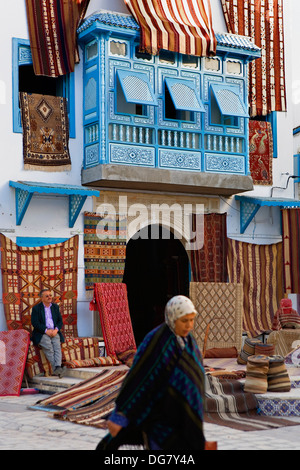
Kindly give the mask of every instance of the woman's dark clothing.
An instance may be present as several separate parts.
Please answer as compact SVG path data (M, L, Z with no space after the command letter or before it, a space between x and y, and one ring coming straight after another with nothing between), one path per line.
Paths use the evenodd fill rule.
M185 341L185 347L181 347L176 336L166 324L162 324L147 335L138 349L132 366L124 380L121 390L116 400L116 412L128 419L128 426L122 429L114 439L109 433L99 444L96 450L116 449L123 444L139 444L143 442L142 435L147 437L148 441L154 442L157 447L163 450L203 450L205 441L203 433L204 385L205 377L201 354L193 337L189 334Z

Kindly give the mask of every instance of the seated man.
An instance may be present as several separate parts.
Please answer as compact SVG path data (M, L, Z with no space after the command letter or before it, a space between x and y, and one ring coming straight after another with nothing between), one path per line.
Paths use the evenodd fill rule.
M52 302L52 295L50 289L43 289L40 293L41 302L32 308L31 321L33 327L32 340L34 345L39 345L42 349L50 363L51 363L53 374L62 377L66 369L62 367L62 363L61 342L64 342L64 338L60 330L63 325L62 317L59 310L59 306Z

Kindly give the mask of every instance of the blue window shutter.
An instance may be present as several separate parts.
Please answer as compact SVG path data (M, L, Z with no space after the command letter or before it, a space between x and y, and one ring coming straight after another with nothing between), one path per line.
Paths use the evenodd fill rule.
M198 97L194 82L190 80L181 79L175 78L166 78L165 81L172 99L174 106L177 110L191 111L200 112L205 112L205 109L199 97Z
M243 117L249 117L246 107L243 101L238 87L233 85L233 86L226 84L210 84L215 97L221 113L228 116Z
M157 105L157 101L155 97L148 78L147 74L141 72L118 70L117 73L124 95L127 102L140 104L151 105Z

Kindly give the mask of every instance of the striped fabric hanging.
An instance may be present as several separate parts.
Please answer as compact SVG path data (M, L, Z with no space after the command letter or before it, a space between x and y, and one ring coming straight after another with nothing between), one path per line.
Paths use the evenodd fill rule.
M31 50L34 70L35 74L52 77L57 77L74 71L74 65L79 62L79 56L77 46L77 29L81 20L84 18L90 0L26 0L26 10Z
M129 10L141 27L141 37L140 50L155 55L162 49L191 55L202 56L206 56L215 55L216 49L216 40L212 25L212 18L210 0L124 0Z
M249 96L250 116L264 116L273 111L286 111L285 69L284 58L284 35L283 12L283 0L221 0L223 9L224 16L228 31L233 34L248 36L252 38L255 44L261 48L261 58L257 59L249 64Z

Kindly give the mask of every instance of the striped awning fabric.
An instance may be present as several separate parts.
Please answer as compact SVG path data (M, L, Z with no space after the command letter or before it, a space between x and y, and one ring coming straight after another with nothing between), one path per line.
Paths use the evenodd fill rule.
M141 33L140 50L155 55L162 49L177 52L184 54L200 56L208 56L215 55L216 51L216 40L212 25L212 17L210 0L124 0L129 10L141 27Z

